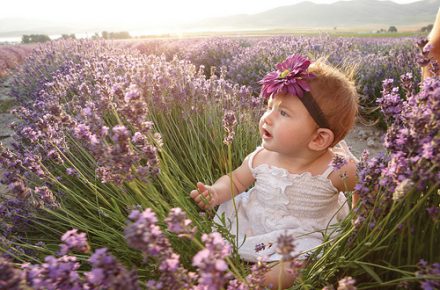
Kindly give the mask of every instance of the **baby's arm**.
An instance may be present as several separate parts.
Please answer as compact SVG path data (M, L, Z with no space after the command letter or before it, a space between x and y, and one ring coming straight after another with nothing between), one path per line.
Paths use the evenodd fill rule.
M354 191L354 188L358 181L357 173L357 169L356 162L350 159L347 163L338 170L335 170L329 177L336 188L340 191L345 192L350 191ZM352 196L352 207L354 208L358 202L359 198L358 194L355 191Z
M439 63L440 63L440 8L439 8L433 27L428 37L429 42L427 43L432 45L432 49L430 53L431 56ZM431 75L431 73L426 69L424 69L424 72L423 77L425 78Z
M220 178L211 186L198 182L197 185L197 190L192 190L190 194L191 198L193 198L200 208L205 209L212 208L230 199L234 196L241 193L247 189L255 180L250 169L248 164L249 156L248 156L239 167L232 172L232 183L230 175L225 175Z

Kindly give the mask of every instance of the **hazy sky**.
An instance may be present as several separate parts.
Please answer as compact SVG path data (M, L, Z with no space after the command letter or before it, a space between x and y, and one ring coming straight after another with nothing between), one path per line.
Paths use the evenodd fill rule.
M126 22L144 21L147 19L153 22L167 22L171 23L183 21L188 21L201 19L209 17L222 16L244 13L251 14L261 12L271 8L298 3L304 0L219 0L215 1L203 0L68 0L13 0L11 1L2 1L0 13L0 19L5 18L28 17L47 20L62 21L81 21L88 20ZM334 0L314 0L311 2L322 3L328 3L337 2ZM416 0L392 0L398 3L408 3L418 1Z

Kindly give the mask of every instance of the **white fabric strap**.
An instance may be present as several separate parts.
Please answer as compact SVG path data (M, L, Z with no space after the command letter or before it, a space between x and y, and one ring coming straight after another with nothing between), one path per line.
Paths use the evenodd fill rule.
M359 161L359 160L350 150L345 140L341 140L336 146L338 147L333 148L333 152L335 153L339 153L344 156L348 159L354 160L357 164Z
M250 154L248 162L248 165L251 170L253 170L253 165L252 167L253 161L253 160L256 154L264 148L262 146L258 146L255 151Z
M330 165L324 172L325 173L321 174L324 178L328 178L329 175L333 172L334 168L334 167Z

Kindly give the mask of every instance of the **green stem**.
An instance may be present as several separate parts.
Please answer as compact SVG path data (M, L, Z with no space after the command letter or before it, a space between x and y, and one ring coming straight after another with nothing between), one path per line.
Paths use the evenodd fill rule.
M232 201L234 209L236 225L236 244L238 248L239 246L239 225L237 209L236 205L235 196L234 186L232 172L232 151L231 144L228 144L228 169L230 180L230 188L232 197Z

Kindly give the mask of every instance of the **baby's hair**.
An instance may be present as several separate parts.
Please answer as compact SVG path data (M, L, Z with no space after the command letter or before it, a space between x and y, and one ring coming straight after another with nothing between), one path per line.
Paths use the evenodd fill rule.
M333 146L343 139L353 126L358 112L358 96L354 81L351 80L354 74L355 68L351 67L344 68L344 74L336 68L326 63L325 58L321 58L311 63L309 67L308 71L317 77L309 81L312 96L316 100L324 114L334 135L334 141L331 146Z

